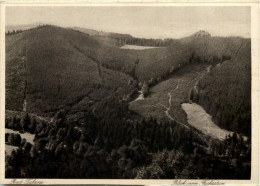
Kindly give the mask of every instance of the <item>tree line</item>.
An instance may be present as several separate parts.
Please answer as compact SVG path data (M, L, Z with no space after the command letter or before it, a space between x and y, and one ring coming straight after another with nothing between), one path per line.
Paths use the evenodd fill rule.
M36 127L38 124L35 118L34 117L30 117L28 113L27 113L21 118L15 116L15 115L11 118L6 118L5 121L5 128L6 128L21 132L28 132L32 134L36 133L35 132Z
M16 34L29 30L34 29L32 28L30 29L22 29L13 30L11 31L9 30L4 34L8 35L12 35ZM36 26L37 29L47 26L52 26L49 24L40 24Z
M117 40L118 44L118 46L122 46L126 44L132 45L147 46L152 46L159 47L170 46L176 44L177 40L175 39L169 39L171 38L163 39L153 39L139 38L133 37L129 35L119 34L110 34L107 36L113 39Z

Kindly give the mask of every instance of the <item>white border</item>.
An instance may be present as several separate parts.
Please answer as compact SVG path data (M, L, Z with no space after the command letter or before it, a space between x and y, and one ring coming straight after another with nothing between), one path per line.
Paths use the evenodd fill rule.
M44 3L43 2L37 3L19 2L1 3L0 12L1 15L0 20L1 27L0 28L0 38L1 42L0 59L1 66L0 71L0 116L1 120L0 141L4 142L4 123L5 89L4 85L5 81L5 30L5 7L10 6L251 6L251 29L252 75L252 163L251 180L213 180L216 182L223 183L229 185L258 185L259 181L259 107L259 57L258 59L259 53L259 7L257 1L234 2L233 0L228 2L224 1L212 2L213 1L194 2L193 0L188 2L174 3L168 1L164 2L156 3L147 2L143 3L137 2L129 2L121 3L113 1L109 2L77 2L75 3L60 1ZM121 185L128 184L128 185L135 184L168 184L175 185L175 180L139 180L137 179L133 180L129 179L125 180L119 179L68 179L38 179L35 183L41 181L45 184L123 184ZM5 179L4 174L4 143L0 143L0 183L6 184L11 183L11 179ZM187 180L186 185L193 183L197 183L197 185L204 185L201 180ZM25 184L27 180L25 179L19 179L16 181L20 181Z

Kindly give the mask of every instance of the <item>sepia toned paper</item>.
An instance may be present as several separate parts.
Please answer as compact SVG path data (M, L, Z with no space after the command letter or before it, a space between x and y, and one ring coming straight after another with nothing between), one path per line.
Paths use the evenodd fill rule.
M1 43L0 60L1 64L0 73L1 86L0 87L0 109L1 127L0 134L1 140L0 147L0 184L72 184L125 185L259 185L259 52L259 5L257 1L246 1L242 2L228 1L208 1L198 2L194 1L140 2L79 2L81 1L69 2L54 1L46 2L25 2L1 2L0 5L0 35ZM187 178L179 179L69 179L71 178L62 179L50 178L52 179L16 178L9 179L5 178L5 142L6 84L7 79L6 72L6 58L11 56L6 56L7 52L5 47L7 29L14 30L17 28L21 28L25 30L33 28L38 25L43 25L48 24L64 28L79 28L92 29L101 32L128 34L137 38L156 39L178 39L187 37L201 30L205 30L210 33L212 37L234 37L251 38L251 134L252 138L251 161L251 178L246 180L204 179L191 179ZM169 99L169 107L164 106L163 110L169 117L169 112L171 104ZM29 27L21 27L25 25Z

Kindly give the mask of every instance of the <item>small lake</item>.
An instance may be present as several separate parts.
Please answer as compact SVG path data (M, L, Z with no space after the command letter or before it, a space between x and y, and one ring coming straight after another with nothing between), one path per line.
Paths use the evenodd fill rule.
M221 140L224 140L227 134L233 135L233 132L222 129L218 126L212 121L212 116L211 116L208 114L206 112L201 106L195 103L189 104L191 103L185 103L181 104L183 110L186 112L187 116L187 120L189 124L206 134L212 136Z
M140 50L150 49L157 48L161 48L159 47L146 46L132 45L122 45L124 46L120 47L120 49L125 49Z

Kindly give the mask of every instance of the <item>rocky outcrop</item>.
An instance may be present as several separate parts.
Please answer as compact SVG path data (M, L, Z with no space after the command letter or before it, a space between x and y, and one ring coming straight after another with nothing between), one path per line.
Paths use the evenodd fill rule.
M201 31L194 33L196 34L191 35L194 37L211 37L211 34L208 32L203 30L199 30Z

